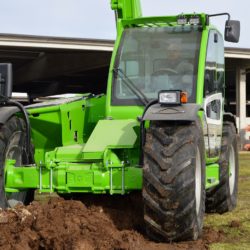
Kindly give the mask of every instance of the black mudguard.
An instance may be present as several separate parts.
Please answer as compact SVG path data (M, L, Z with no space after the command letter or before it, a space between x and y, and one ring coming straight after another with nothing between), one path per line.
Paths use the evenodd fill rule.
M143 117L143 121L149 120L151 121L156 120L161 121L193 121L197 120L197 112L202 109L201 105L188 103L189 104L184 104L177 106L163 106L158 103L149 107L145 113Z

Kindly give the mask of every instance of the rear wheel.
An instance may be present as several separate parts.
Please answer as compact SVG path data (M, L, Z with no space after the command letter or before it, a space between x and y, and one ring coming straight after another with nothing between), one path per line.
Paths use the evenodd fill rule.
M28 191L24 191L16 193L5 193L5 186L4 167L6 159L16 159L16 167L20 166L23 164L27 163L26 135L25 126L23 119L12 116L6 123L0 127L0 207L5 208L14 206L19 203L27 204L33 199L34 195L34 191L32 190Z
M220 172L220 182L217 186L207 190L206 197L206 212L211 212L224 213L230 211L236 207L237 202L238 180L238 174L239 168L238 157L237 136L235 127L233 123L229 122L225 122L223 126L222 144L221 149L221 153L219 162Z
M202 230L205 205L205 175L204 146L202 133L198 122L189 124L178 125L162 122L152 121L146 135L146 141L144 149L143 188L144 210L144 219L148 236L157 241L167 241L194 240L198 238Z

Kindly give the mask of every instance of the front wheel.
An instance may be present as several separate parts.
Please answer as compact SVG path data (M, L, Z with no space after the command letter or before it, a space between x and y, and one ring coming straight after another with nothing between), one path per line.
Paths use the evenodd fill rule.
M202 231L205 206L205 179L204 142L199 122L188 124L176 124L174 123L153 121L146 134L146 141L144 149L143 186L144 212L144 219L148 236L157 241L165 241L196 240L200 235Z
M3 208L12 207L19 203L28 204L33 199L34 195L34 191L32 190L28 191L24 191L16 193L9 193L5 192L5 182L4 171L5 161L8 159L12 159L16 160L16 167L20 166L25 163L27 163L27 159L26 138L25 124L23 119L12 116L4 125L0 125L0 207Z

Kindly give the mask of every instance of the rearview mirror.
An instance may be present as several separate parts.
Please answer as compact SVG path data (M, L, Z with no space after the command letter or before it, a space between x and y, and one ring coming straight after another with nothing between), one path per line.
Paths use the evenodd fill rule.
M8 63L0 63L0 98L1 100L1 97L6 97L10 98L12 94L12 84L13 86L12 79L12 64Z
M239 41L240 33L240 21L234 20L227 20L225 24L225 31L224 38L225 36L225 41L236 43L240 42Z

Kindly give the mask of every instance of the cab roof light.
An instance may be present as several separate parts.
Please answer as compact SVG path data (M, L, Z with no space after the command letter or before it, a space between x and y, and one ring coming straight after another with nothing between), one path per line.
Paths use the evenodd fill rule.
M200 20L199 16L193 16L189 18L189 24L192 25L199 25L200 24Z
M181 15L177 17L177 24L179 25L183 25L187 24L188 20L187 19L184 15Z

